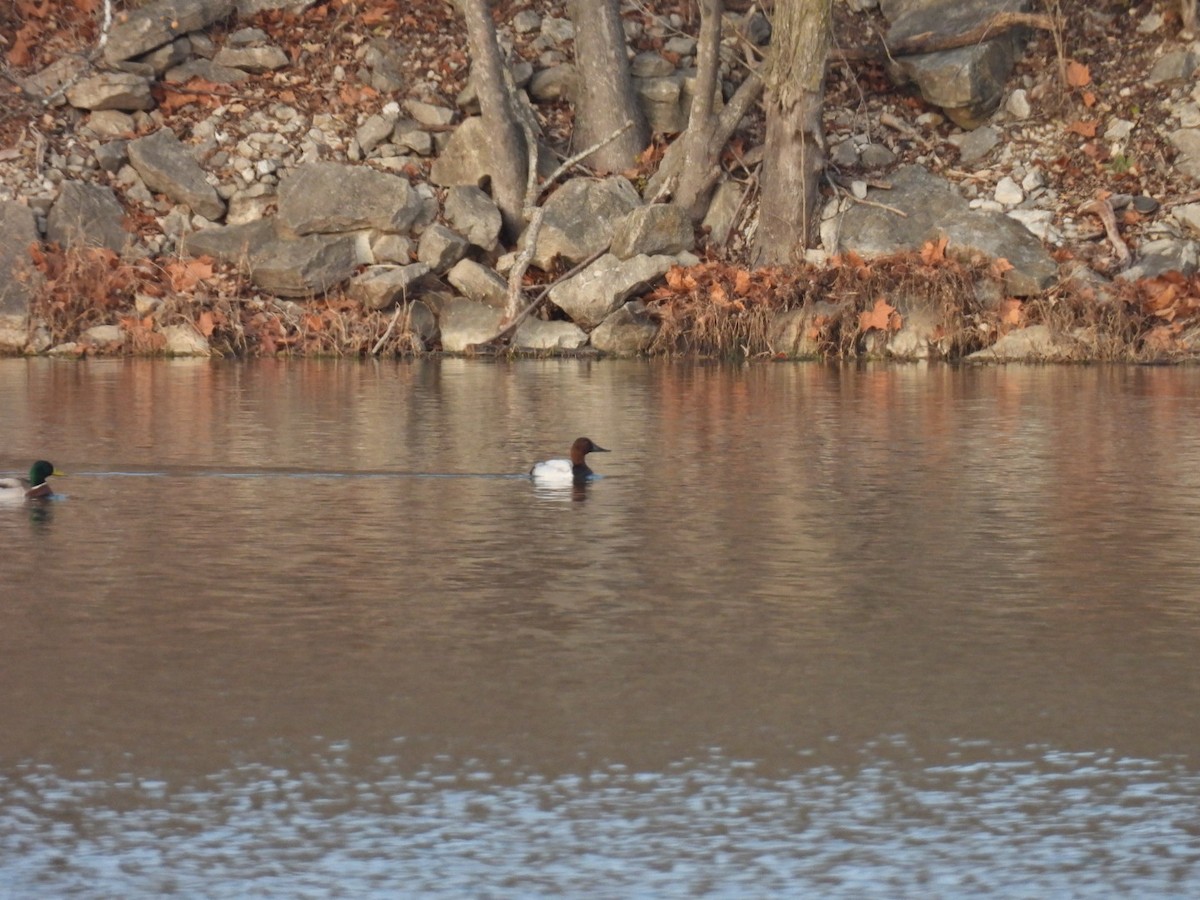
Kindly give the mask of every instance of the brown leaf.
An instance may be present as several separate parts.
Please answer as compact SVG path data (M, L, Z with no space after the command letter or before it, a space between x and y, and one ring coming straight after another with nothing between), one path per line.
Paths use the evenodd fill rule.
M1085 107L1090 108L1096 104L1097 100L1095 93L1088 91L1084 91L1080 96Z
M1098 123L1094 120L1077 120L1072 122L1068 125L1066 130L1086 138L1091 138L1095 137Z
M206 310L201 313L196 322L197 328L204 337L211 337L215 326L213 312Z
M1002 325L1018 326L1022 323L1024 303L1019 299L1012 297L1006 297L1001 302L999 306L999 318Z
M891 306L884 298L880 297L876 301L872 310L860 313L859 320L859 329L864 332L874 328L885 331L896 330L900 327L900 318L895 307Z
M1068 85L1074 88L1081 88L1090 83L1091 81L1090 71L1088 66L1072 60L1067 64L1067 79Z
M922 261L927 265L934 265L946 261L945 251L949 241L948 236L941 236L935 244L933 241L926 241L921 248L920 254Z

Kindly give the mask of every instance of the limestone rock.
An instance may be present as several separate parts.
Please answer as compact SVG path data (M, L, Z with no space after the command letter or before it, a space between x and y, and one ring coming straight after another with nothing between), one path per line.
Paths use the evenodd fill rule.
M818 301L810 305L781 312L776 315L769 329L767 341L772 354L781 355L791 358L815 358L820 356L820 324L823 319L833 320L839 313L837 306L823 301Z
M47 217L47 239L65 248L73 246L98 246L122 253L133 237L123 228L125 216L124 211L111 188L84 182L68 181L62 184L60 193Z
M368 168L329 162L319 162L302 165L280 183L278 215L281 224L301 235L316 233L336 233L371 228L386 232L403 233L410 229L422 210L421 198L411 187L407 179Z
M412 298L430 273L430 267L421 262L404 266L384 268L371 268L352 279L347 291L349 297L360 302L369 309L382 310Z
M908 218L900 218L887 209L856 203L845 210L840 224L838 250L856 252L867 257L920 249L924 242L949 237L947 253L967 255L974 253L1008 260L1014 267L1004 275L1006 289L1015 296L1031 296L1048 287L1056 277L1057 266L1040 242L1020 223L1000 212L971 210L952 184L916 165L898 168L891 177L892 189L879 196L880 202L906 212Z
M447 299L441 306L439 317L439 325L443 350L447 352L463 352L471 345L481 343L490 339L498 332L503 314L501 310L468 299L455 297Z
M445 215L450 224L472 244L490 253L496 248L502 226L502 217L500 211L488 195L475 186L462 185L452 187L447 191L445 203Z
M189 323L164 326L161 330L166 342L164 350L168 356L197 356L201 357L210 356L212 351L208 340Z
M620 259L627 259L641 254L650 255L661 254L672 255L691 250L695 244L692 222L684 209L674 204L655 204L635 208L616 222L611 252Z
M588 335L575 324L563 321L546 321L528 317L517 329L513 337L513 346L523 349L542 350L569 349L577 349L587 343Z
M540 268L548 269L555 258L559 257L571 264L578 263L606 247L612 241L617 220L641 205L641 200L631 183L625 178L618 176L604 179L576 178L564 185L545 202L543 222L531 263ZM527 231L518 244L524 248Z
M423 231L418 244L418 260L434 272L445 272L466 256L469 245L465 238L443 225L434 224Z
M181 242L181 251L191 256L210 256L222 262L244 263L261 252L267 246L279 237L273 220L261 219L241 224L207 228L184 236Z
M1067 361L1074 357L1074 341L1056 336L1047 325L1033 325L1010 332L999 339L992 346L968 355L967 360L974 362L1038 362Z
M651 345L658 333L659 325L646 312L644 304L635 300L624 304L608 315L590 334L591 345L597 350L614 356L634 356L645 352Z
M225 213L225 205L213 187L207 181L203 170L192 155L169 128L164 127L150 135L130 142L127 147L130 163L148 188L166 195L175 201L186 205L193 211L211 220L220 219Z
M262 46L258 47L224 47L212 58L215 65L239 69L253 73L260 73L286 67L290 62L286 53L278 46Z
M147 52L189 32L201 31L211 24L228 16L234 10L234 0L156 0L132 11L112 28L103 55L108 63L115 64Z
M81 80L66 90L66 97L73 107L90 110L148 110L154 108L154 102L150 89L150 80L134 74L124 73L102 73Z
M504 308L507 297L507 283L499 275L489 268L469 259L462 259L445 275L448 282L464 296L474 301L498 308Z
M14 318L20 321L22 337L20 343L24 345L24 323L28 310L28 304L42 280L41 273L34 267L29 249L38 243L38 235L34 213L28 207L13 201L0 201L0 271L5 274L0 280L0 318Z
M583 327L593 327L599 324L613 311L634 295L646 289L664 275L676 262L669 256L637 256L627 260L622 260L608 252L573 277L559 284L550 291L549 299L566 313L577 324Z
M254 284L263 290L281 297L295 297L302 298L322 294L348 279L354 272L359 262L356 237L351 236L311 235L294 239L278 239L266 245L250 261L250 275Z

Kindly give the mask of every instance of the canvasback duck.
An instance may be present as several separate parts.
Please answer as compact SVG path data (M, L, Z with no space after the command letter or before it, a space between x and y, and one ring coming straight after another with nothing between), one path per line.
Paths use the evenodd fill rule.
M47 481L49 477L62 475L51 462L39 459L31 467L28 479L4 478L0 479L0 502L20 502L33 499L43 499L53 496L53 489Z
M586 463L585 458L589 452L610 452L605 448L596 445L590 438L580 437L573 442L570 453L570 459L554 459L536 463L529 473L535 481L548 484L580 484L595 475Z

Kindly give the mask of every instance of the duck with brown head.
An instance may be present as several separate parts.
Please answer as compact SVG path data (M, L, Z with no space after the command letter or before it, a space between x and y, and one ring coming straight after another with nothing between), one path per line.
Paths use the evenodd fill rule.
M574 441L571 447L569 459L553 459L536 463L529 472L531 476L538 484L561 484L566 485L584 483L595 475L586 462L586 456L592 452L610 452L605 448L601 447L585 436Z

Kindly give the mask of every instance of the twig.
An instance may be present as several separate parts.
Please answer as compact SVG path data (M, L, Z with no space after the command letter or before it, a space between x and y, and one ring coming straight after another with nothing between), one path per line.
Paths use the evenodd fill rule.
M102 49L107 43L112 22L112 0L104 0L103 15L103 20L100 34L96 49Z
M1104 226L1106 235L1116 253L1122 267L1128 266L1132 259L1131 252L1121 237L1118 228L1114 211L1111 202L1107 199L1102 200L1098 199L1081 206L1080 211L1084 213L1090 213L1098 216Z
M406 303L402 302L397 304L397 308L384 333L379 339L373 347L370 353L371 356L376 356L390 336L394 328L401 313L407 309Z

